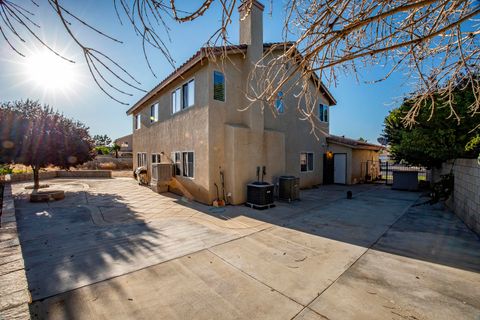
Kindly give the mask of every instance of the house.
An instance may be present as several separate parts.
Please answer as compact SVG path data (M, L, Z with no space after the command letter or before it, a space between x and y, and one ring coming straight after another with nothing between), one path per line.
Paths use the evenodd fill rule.
M116 139L115 138L114 143L119 146L120 146L120 150L118 152L119 156L122 157L130 157L132 156L133 148L133 134L130 134Z
M327 146L327 151L324 158L324 173L323 184L333 183L344 184L355 184L361 182L376 180L380 175L380 161L379 156L384 147L344 137L345 136L336 136L331 134L326 138Z
M315 122L321 133L317 138L311 134L311 127L299 118L296 108L299 98L293 94L285 94L276 104L278 115L263 109L260 101L251 102L244 94L247 79L255 64L266 54L278 55L278 50L283 50L283 44L263 44L263 5L256 0L249 0L240 5L240 45L219 48L201 49L130 108L126 115L132 115L134 167L143 166L147 167L147 177L151 177L152 163L174 163L176 173L175 184L169 187L171 191L190 194L197 201L209 204L217 197L217 188L222 188L222 174L224 178L224 188L219 195L225 194L229 203L238 204L246 202L246 184L257 180L257 168L266 168L265 181L274 181L279 175L291 175L300 177L300 186L305 188L323 183L325 157L328 151L329 121L329 108L337 102L318 78L312 77L310 85L317 102ZM335 150L342 152L349 146L335 144ZM351 183L354 179L348 178L343 183ZM353 158L346 156L347 163ZM225 52L229 59L223 59ZM350 149L358 149L354 145ZM354 154L353 150L346 154Z

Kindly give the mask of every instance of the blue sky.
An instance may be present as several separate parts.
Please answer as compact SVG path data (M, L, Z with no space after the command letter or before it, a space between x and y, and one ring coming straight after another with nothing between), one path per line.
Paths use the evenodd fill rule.
M131 121L125 113L129 106L122 105L110 99L95 86L82 59L80 51L67 36L48 6L43 3L40 8L32 8L36 15L34 20L43 26L40 32L47 42L70 58L77 61L73 67L77 80L77 84L64 91L45 91L42 86L29 80L29 59L42 50L41 45L30 40L26 48L20 47L30 58L23 58L14 53L3 40L0 40L0 100L5 101L30 98L37 99L58 109L66 115L82 121L90 128L91 134L107 134L113 138L132 133ZM331 109L330 125L331 133L356 138L363 137L374 143L381 133L383 120L390 109L398 105L399 98L409 90L405 77L400 72L384 82L373 84L365 84L362 80L372 80L381 77L387 70L380 66L361 73L363 78L358 82L353 75L340 75L337 87L329 88L339 103ZM111 1L73 1L63 1L67 8L106 33L122 40L123 44L111 42L83 28L76 28L78 35L87 45L103 50L124 66L142 83L142 88L148 91L174 70L160 53L152 51L151 57L157 78L152 75L144 61L139 39L135 35L131 27L126 24L120 25L116 17ZM218 25L220 8L218 3L214 2L212 9L203 17L191 23L179 24L171 21L171 37L170 50L177 66L182 63L201 47ZM264 18L264 42L282 41L283 10L281 1L274 1L271 16L269 2L265 1L266 6ZM233 18L234 22L229 29L231 43L238 43L238 16L236 12ZM145 94L138 91L131 91L135 95L121 99L131 105ZM190 5L200 1L191 1Z

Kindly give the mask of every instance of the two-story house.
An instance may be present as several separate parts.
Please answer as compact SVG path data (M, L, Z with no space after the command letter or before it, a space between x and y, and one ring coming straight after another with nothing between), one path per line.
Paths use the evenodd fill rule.
M198 201L209 204L217 197L216 187L221 185L221 172L223 172L227 201L233 204L246 202L246 184L256 180L257 167L266 167L265 181L270 181L280 175L292 175L300 177L300 187L307 187L323 183L324 158L327 152L328 143L326 139L329 131L329 108L337 103L319 79L311 78L311 89L317 96L317 124L323 133L317 138L311 134L311 127L300 119L295 109L299 98L292 93L284 95L277 105L278 116L263 108L260 101L251 102L244 94L250 72L265 53L275 54L273 44L263 44L263 5L255 0L248 0L253 2L249 7L246 0L240 7L240 45L218 49L218 58L208 59L216 52L216 48L202 48L127 111L132 117L133 125L134 167L145 166L150 173L152 163L174 163L176 167L176 182ZM225 49L229 59L224 58ZM283 50L281 45L277 50Z

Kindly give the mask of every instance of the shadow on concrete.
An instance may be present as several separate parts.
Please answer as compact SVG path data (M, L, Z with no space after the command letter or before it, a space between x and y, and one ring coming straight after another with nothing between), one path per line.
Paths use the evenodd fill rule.
M128 206L121 196L105 193L87 195L86 191L66 192L65 200L56 202L35 204L26 202L25 198L16 198L16 212L20 237L29 287L33 300L41 300L54 295L123 274L139 268L139 263L144 263L156 248L158 251L163 236L158 230L152 228ZM64 305L65 318L74 318L74 314L69 314L69 305ZM35 310L31 309L32 315L35 316ZM138 261L140 256L143 261Z
M380 185L365 185L345 186L333 185L302 191L302 200L289 203L277 202L275 208L264 210L256 210L242 206L228 206L224 208L216 208L189 201L173 194L163 194L176 199L177 203L192 208L219 219L233 219L241 215L278 226L296 230L313 235L411 258L480 273L480 237L473 232L452 212L440 205L433 206L427 205L411 207L414 203L420 203L426 200L418 193L392 190L388 187ZM350 200L346 199L347 190L353 190L354 197Z

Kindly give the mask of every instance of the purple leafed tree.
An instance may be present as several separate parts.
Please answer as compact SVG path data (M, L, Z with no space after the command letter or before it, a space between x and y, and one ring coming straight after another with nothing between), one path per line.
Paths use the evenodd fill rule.
M39 170L50 165L56 166L66 169L79 165L94 158L94 143L89 134L88 128L83 123L67 118L47 105L41 105L38 101L27 100L21 101L7 102L0 104L0 163L13 163L26 165L32 167L34 180L34 188L39 189Z

